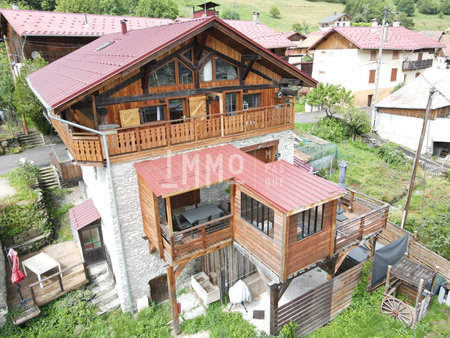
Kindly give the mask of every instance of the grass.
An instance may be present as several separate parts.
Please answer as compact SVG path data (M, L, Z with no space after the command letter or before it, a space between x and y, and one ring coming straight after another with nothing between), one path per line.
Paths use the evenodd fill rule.
M232 9L235 2L236 8L241 20L252 20L252 12L256 11L260 12L260 21L277 31L283 32L292 30L292 25L296 23L302 24L304 22L309 26L308 33L318 29L318 22L335 12L339 13L343 12L345 6L341 4L322 2L312 2L305 0L280 0L276 2L269 0L251 1L253 0L242 0L238 1L232 0L215 1L220 5L219 12L223 12L227 9ZM414 30L443 30L447 28L450 20L450 16L446 15L441 19L436 15L427 15L416 12L412 18L415 23ZM199 2L184 0L176 0L180 10L180 16L188 17L192 17L192 6L197 5ZM269 14L271 6L277 6L281 14L281 19L272 18Z
M312 132L311 131L315 123L295 123L295 129L301 131L299 132L304 133L308 134Z

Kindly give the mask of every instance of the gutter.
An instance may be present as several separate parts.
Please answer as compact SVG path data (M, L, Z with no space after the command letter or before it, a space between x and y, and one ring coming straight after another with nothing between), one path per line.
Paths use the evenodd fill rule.
M84 126L59 118L52 114L53 108L47 104L39 94L34 88L30 82L28 77L25 78L30 88L34 94L41 102L44 106L45 110L47 111L46 118L60 122L98 135L102 136L103 142L105 146L105 150L106 164L109 176L109 182L111 189L112 193L113 205L113 216L116 220L115 222L113 219L113 226L118 235L119 240L120 252L120 257L121 263L124 267L124 276L127 288L127 295L128 301L130 305L128 309L125 310L128 312L133 313L132 299L130 286L128 272L124 250L117 208L117 203L113 184L108 142L107 138L105 133Z

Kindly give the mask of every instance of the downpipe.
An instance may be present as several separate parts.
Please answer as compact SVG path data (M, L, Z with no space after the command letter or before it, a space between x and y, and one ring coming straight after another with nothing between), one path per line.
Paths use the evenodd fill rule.
M102 138L105 149L106 164L109 176L109 183L111 187L113 203L113 210L114 216L116 220L113 224L114 225L119 236L120 256L121 254L122 263L124 267L124 274L125 280L127 287L127 293L128 301L130 305L126 311L132 314L133 310L131 292L129 281L129 277L127 267L125 255L123 247L122 236L120 227L115 194L113 183L112 174L107 136L106 134L97 130L86 127L54 116L50 111L47 111L48 114L46 114L50 119L84 130L101 136Z

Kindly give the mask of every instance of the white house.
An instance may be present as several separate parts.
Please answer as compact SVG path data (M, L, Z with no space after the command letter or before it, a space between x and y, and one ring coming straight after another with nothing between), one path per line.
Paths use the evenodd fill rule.
M350 27L351 21L352 19L348 14L344 13L338 13L337 15L336 11L334 14L327 17L319 22L319 29L322 30L329 30L333 27L335 26L346 27Z
M352 90L355 96L355 106L371 106L375 88L378 53L382 31L382 27L334 27L314 43L309 49L314 51L314 59L312 76L320 82L324 82L343 85L347 89ZM411 81L426 69L432 67L437 55L441 52L444 45L429 38L400 26L386 28L379 79L378 101L389 95L394 87L401 83L406 83Z
M444 157L449 153L450 147L450 70L429 69L414 80L375 105L378 111L376 118L376 129L380 136L384 138L415 150L417 148L423 124L424 115L430 90L432 86L435 88L435 94L433 95L429 118L422 151L430 153L434 155Z

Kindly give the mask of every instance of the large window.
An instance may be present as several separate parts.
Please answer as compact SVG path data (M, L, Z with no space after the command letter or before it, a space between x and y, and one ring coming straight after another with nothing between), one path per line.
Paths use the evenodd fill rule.
M192 76L192 71L183 64L184 63L178 62L178 68L179 80L179 84L189 84L193 82L192 80L193 74Z
M237 93L226 93L225 96L226 112L228 113L232 112L236 112L237 104Z
M170 120L175 120L182 119L184 115L185 100L183 99L176 99L174 100L169 100L169 106Z
M159 105L161 106L155 106L143 107L139 108L139 110L141 118L141 123L148 122L160 121L165 119L164 114L164 110L165 106Z
M273 239L274 231L274 210L268 207L244 193L241 191L241 218L265 234Z
M323 205L320 205L297 214L298 219L297 220L297 241L321 231L322 230L323 212Z
M236 67L230 63L219 58L215 56L215 58L209 60L202 68L200 73L201 81L206 82L216 80L214 81L230 80L234 80L238 78L238 71Z
M259 105L260 99L260 94L247 94L243 95L243 109L247 109L260 106Z
M201 81L205 82L212 81L213 79L213 67L212 60L209 60L202 69L201 72L200 77L201 75Z
M158 69L154 72L150 74L150 86L162 86L173 85L176 83L175 76L175 68L174 61L173 61L166 64Z

